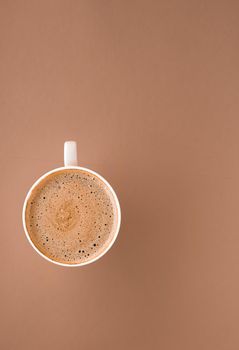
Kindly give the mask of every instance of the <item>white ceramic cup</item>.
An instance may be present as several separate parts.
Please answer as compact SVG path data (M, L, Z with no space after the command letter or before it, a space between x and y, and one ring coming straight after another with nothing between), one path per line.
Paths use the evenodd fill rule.
M32 186L28 192L23 205L22 216L23 225L26 236L31 245L35 250L39 254L48 261L61 266L72 267L81 266L92 263L102 257L112 246L116 239L119 232L121 220L121 212L119 202L117 197L113 189L109 183L100 175L94 171L83 167L78 167L77 154L77 146L75 141L68 141L64 143L64 167L56 168L46 173L39 178ZM111 241L99 255L85 262L75 264L71 264L61 263L53 260L43 254L34 244L31 239L27 229L26 222L26 211L27 203L30 197L32 192L40 183L43 180L49 175L64 169L76 169L86 171L98 177L108 188L111 192L114 199L117 213L115 216L115 220L117 220L114 235Z

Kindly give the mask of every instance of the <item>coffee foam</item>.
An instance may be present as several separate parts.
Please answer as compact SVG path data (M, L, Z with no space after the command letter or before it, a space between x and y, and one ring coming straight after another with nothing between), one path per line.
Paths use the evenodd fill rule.
M26 210L26 226L31 240L38 250L50 259L61 263L70 264L77 264L85 262L94 258L101 254L111 242L114 236L116 230L117 216L117 212L114 198L112 193L102 180L96 176L86 171L74 169L65 169L49 175L41 181L39 185L34 188L27 203Z

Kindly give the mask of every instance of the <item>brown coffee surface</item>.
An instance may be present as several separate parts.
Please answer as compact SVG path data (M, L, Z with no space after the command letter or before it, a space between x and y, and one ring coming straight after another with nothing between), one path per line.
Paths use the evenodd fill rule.
M85 262L100 255L112 241L116 228L117 218L117 214L114 197L110 190L100 178L86 171L74 169L66 169L49 175L33 190L27 204L26 211L26 225L30 238L39 251L49 258L55 261L68 264L76 264Z

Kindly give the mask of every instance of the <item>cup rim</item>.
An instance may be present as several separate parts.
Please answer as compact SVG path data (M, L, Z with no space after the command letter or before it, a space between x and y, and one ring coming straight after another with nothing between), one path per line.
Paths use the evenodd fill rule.
M107 180L102 176L96 172L90 169L84 167L76 166L64 166L62 167L54 168L41 176L35 181L28 191L24 201L22 212L22 221L25 234L29 242L36 252L46 260L59 266L70 267L79 267L90 264L96 261L106 254L113 245L118 235L120 229L121 221L121 210L118 198L114 190ZM115 201L117 212L117 224L116 229L114 235L109 245L99 255L92 259L88 261L80 263L70 264L58 262L51 259L42 253L34 244L31 239L26 226L25 214L26 210L27 203L34 188L46 177L51 174L63 170L67 169L74 169L86 171L96 176L108 187L112 194Z

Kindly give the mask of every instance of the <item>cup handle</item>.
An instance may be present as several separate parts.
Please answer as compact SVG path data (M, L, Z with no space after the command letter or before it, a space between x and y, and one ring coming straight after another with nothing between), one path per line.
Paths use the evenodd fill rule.
M74 141L66 141L64 144L64 165L65 167L76 166L78 165L77 156L77 143Z

